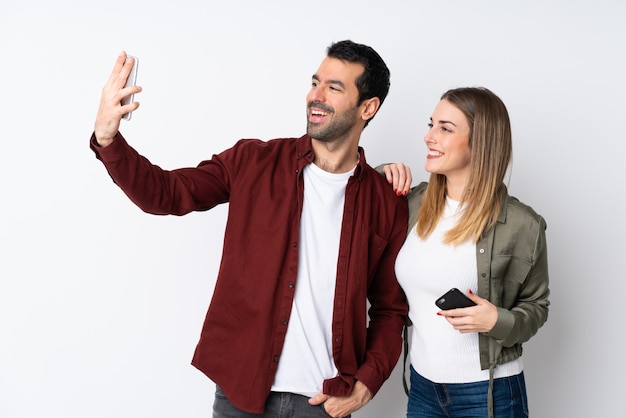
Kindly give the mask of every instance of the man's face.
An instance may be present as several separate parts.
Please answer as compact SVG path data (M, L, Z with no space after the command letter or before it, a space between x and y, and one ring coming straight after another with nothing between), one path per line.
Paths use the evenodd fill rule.
M357 104L359 93L355 83L357 79L364 71L364 67L360 64L345 62L335 58L326 57L312 78L312 87L307 96L307 132L313 139L329 142L345 137L356 129L362 130L364 124L359 124L360 119L360 108Z

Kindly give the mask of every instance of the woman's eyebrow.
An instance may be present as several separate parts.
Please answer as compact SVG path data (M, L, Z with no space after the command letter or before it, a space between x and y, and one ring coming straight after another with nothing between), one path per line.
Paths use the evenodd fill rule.
M454 123L450 121L444 120L440 120L436 122L439 124L450 124L456 127L457 125ZM432 116L430 119L431 122L433 122Z

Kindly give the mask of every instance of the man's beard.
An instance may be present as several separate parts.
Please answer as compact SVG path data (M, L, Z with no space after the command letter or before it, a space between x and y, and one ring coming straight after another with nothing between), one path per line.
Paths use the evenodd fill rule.
M336 113L331 109L323 106L323 110L332 112L330 113L336 117L328 124L313 124L307 120L307 134L314 139L326 142L331 142L338 138L342 137L354 127L356 123L356 117L358 110L358 106L340 113Z

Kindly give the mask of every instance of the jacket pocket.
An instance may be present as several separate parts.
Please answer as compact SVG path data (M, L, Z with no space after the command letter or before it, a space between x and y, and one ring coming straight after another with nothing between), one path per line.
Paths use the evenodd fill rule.
M509 309L513 307L518 298L519 292L525 281L532 266L529 262L510 255L493 255L491 265L491 294L494 299L492 302L499 306Z
M377 234L368 227L363 225L362 233L362 237L367 237L367 240L363 240L362 245L361 252L358 259L360 264L359 273L359 286L363 286L367 285L361 281L366 278L369 283L376 275L377 271L380 266L380 261L388 246L388 241Z

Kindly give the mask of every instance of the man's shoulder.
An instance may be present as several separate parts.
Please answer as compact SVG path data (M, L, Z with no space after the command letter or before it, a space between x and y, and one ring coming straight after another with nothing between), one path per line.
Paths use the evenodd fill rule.
M362 176L363 182L371 188L373 194L379 198L389 206L398 206L396 205L406 206L406 200L404 197L400 197L394 192L393 187L387 180L385 176L367 163L363 165L363 171Z
M299 138L291 137L277 138L266 140L255 138L244 138L240 139L230 148L220 154L227 158L248 158L251 156L273 158L278 158L277 154L294 153L300 152L307 147L306 142L303 137Z
M244 138L240 139L235 143L234 147L245 147L272 148L288 146L297 142L302 138L288 137L282 138L275 138L266 140L257 138Z
M371 183L371 185L375 187L377 191L385 193L390 193L394 194L392 189L392 185L388 182L384 174L381 173L367 163L362 164L363 176L362 176L364 180Z

